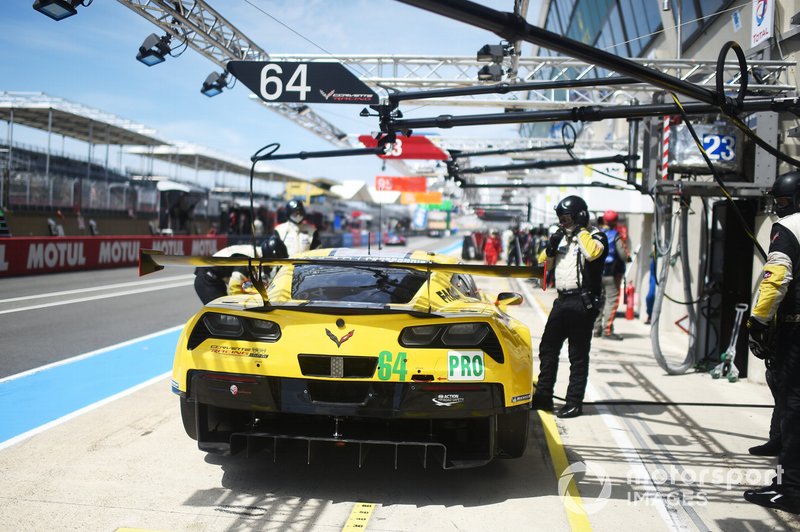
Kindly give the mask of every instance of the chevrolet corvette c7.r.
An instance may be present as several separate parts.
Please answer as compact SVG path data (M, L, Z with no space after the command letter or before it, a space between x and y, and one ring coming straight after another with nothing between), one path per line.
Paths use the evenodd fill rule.
M446 468L482 465L496 457L515 458L524 454L528 436L528 417L532 391L532 349L529 329L506 312L508 305L520 304L523 298L514 292L500 293L494 301L478 291L468 268L479 270L481 275L501 275L494 270L522 277L523 267L493 267L458 264L455 257L424 252L370 254L344 248L316 250L283 260L264 297L257 295L225 296L210 302L187 322L180 337L174 360L171 388L178 395L185 432L206 452L234 453L254 445L274 449L285 440L359 445L359 466L364 445L388 445L397 448L416 448L427 462L430 455ZM168 257L155 254L146 260L163 261Z

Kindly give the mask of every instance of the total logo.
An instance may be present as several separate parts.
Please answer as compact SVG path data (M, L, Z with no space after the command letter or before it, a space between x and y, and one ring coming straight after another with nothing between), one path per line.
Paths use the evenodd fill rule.
M764 21L767 12L768 0L757 0L755 7L755 11L756 25L761 26Z

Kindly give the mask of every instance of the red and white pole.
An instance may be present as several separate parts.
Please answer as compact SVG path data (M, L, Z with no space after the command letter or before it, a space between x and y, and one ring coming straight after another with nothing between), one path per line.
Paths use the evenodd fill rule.
M667 180L668 178L669 147L670 131L670 117L665 115L663 124L662 147L662 159L661 176L662 180Z

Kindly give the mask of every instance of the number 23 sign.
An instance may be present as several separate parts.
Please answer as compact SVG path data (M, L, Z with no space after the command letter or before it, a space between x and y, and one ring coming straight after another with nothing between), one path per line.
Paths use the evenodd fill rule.
M703 147L712 161L719 160L726 162L734 161L736 157L736 140L734 136L730 135L704 134L702 140Z
M379 103L378 95L340 63L313 63L254 61L232 61L227 64L228 71L259 97L268 102L293 103L314 103L375 104Z

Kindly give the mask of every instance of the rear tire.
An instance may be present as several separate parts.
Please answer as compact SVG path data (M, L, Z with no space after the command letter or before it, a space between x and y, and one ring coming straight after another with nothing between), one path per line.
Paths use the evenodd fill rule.
M526 450L529 432L529 410L525 408L502 414L497 415L497 445L500 458L518 458L522 456Z

